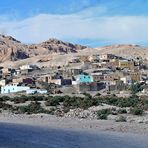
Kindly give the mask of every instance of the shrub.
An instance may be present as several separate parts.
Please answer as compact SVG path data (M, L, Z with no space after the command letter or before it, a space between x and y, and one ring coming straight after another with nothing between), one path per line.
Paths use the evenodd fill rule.
M39 102L35 101L36 102L32 102L27 106L21 106L17 107L17 112L15 112L21 114L25 113L29 114L38 113L43 113L52 114L53 111L51 110L46 110L43 108L41 106Z
M54 113L56 109L55 108L51 108L48 113L49 114L54 115Z
M0 99L0 101L6 101L11 100L11 98L7 96L1 96Z
M143 109L136 107L134 109L133 107L130 111L130 113L132 113L134 115L143 115L144 111Z
M15 97L13 100L15 104L22 103L24 103L28 100L24 97Z
M4 110L12 110L13 108L13 106L9 104L2 102L0 102L0 108Z
M110 113L111 115L111 110L109 109L103 109L98 111L97 112L97 118L103 120L101 119L107 120L107 117Z
M55 98L51 98L51 99L46 101L45 104L47 106L55 106L60 105L60 101L59 100Z
M64 113L68 113L70 110L70 108L68 107L64 107L63 109Z
M126 118L127 117L125 117L121 115L121 116L118 117L118 119L116 119L116 122L126 122L127 121Z
M80 104L78 104L78 107L85 109L87 109L92 106L93 102L92 98L86 97L80 101Z
M83 93L84 96L90 98L91 99L92 98L91 94L84 92L86 93Z
M65 99L63 103L64 108L65 107L69 107L76 108L80 106L82 102L82 100L85 98L75 97L76 96L72 97L66 98Z
M40 113L44 110L43 109L40 104L40 103L36 101L37 102L31 102L28 106L28 111L31 113Z
M119 109L118 112L120 114L126 114L127 112L127 110L125 109Z
M141 84L137 83L133 83L130 88L130 89L133 95L134 94L135 94L142 90L142 88Z
M23 114L28 112L29 108L28 106L19 106L18 109L18 113Z
M113 97L98 98L99 102L102 103L103 103L116 106L123 107L134 107L138 105L139 104L141 104L141 100L136 96L133 96L129 98L121 98L115 97L111 96Z
M28 100L33 101L44 101L44 98L46 97L37 95L31 95L33 96L29 96L28 99Z

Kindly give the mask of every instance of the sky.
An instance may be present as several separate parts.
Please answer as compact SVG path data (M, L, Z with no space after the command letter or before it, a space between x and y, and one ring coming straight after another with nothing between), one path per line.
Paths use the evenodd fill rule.
M10 35L21 41L21 42L30 44L33 43L39 43L46 40L50 38L56 38L61 40L93 47L115 44L139 44L144 46L148 46L148 0L7 0L1 1L0 8L0 34Z

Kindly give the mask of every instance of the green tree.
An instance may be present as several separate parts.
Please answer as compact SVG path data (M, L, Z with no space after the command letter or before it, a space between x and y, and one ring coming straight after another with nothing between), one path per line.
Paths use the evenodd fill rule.
M139 92L140 91L142 91L142 85L138 83L133 83L130 88L130 89L133 95L134 94L135 94Z

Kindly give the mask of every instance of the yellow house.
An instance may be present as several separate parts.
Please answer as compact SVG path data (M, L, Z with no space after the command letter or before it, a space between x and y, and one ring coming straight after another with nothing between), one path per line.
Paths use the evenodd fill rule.
M119 60L119 67L122 68L128 68L128 60Z
M131 75L131 80L134 81L139 82L141 79L141 75L139 71L134 71L136 72L133 72L129 75Z
M119 67L122 68L129 68L127 69L133 70L134 68L134 62L133 61L123 60L119 60Z

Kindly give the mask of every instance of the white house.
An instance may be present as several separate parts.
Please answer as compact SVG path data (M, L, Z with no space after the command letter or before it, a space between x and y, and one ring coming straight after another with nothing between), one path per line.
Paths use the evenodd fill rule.
M0 86L5 86L6 84L6 80L4 79L2 80L0 80Z
M28 89L26 92L26 94L37 94L35 93L40 94L46 94L47 92L47 90L34 89Z
M23 65L19 67L21 68L19 69L23 70L27 70L32 69L31 65Z
M30 89L30 87L17 86L13 85L5 85L7 86L2 86L1 89L1 94L6 94L19 92L24 91L26 91Z

